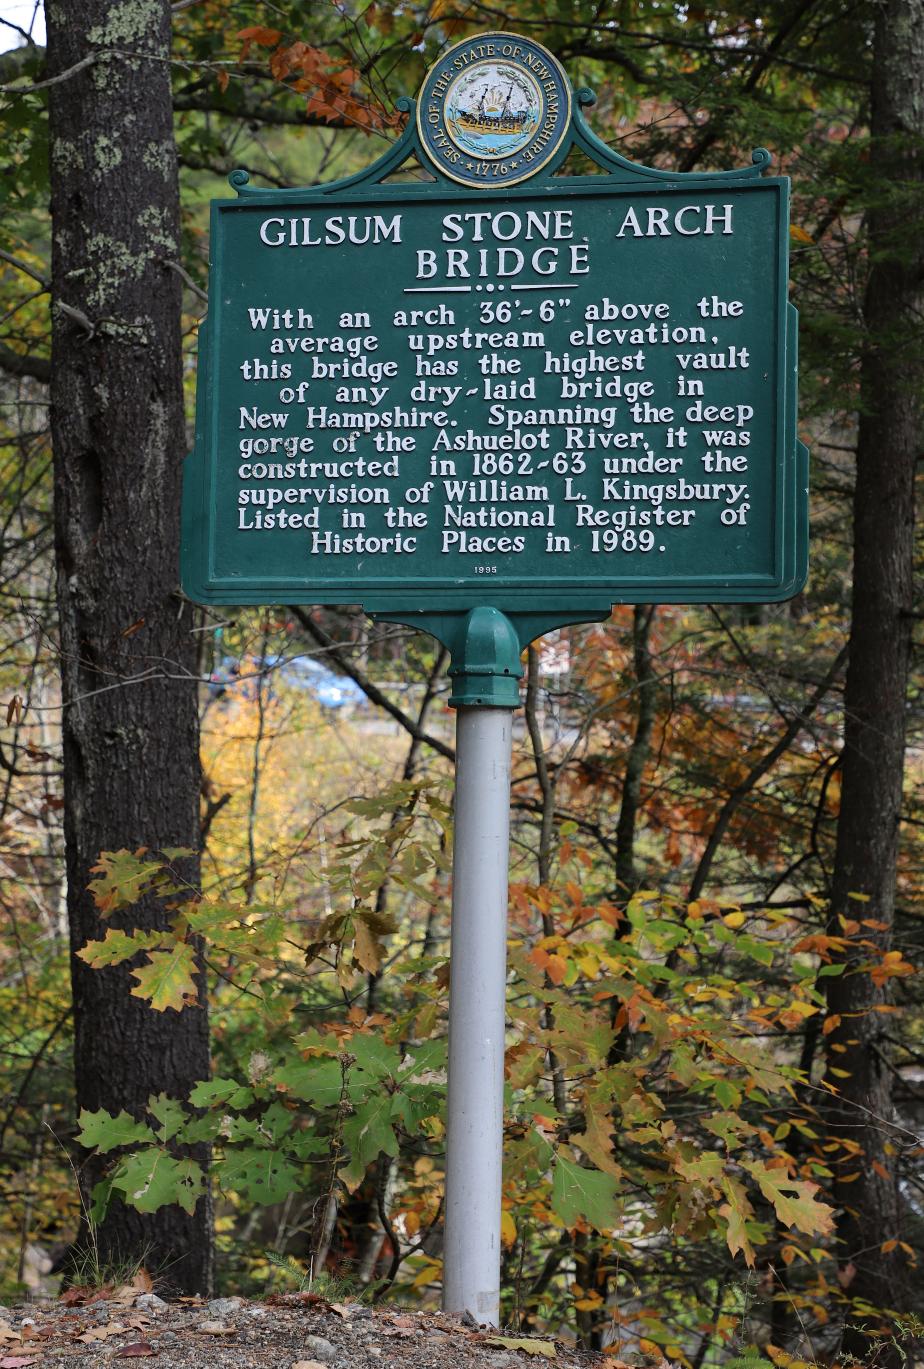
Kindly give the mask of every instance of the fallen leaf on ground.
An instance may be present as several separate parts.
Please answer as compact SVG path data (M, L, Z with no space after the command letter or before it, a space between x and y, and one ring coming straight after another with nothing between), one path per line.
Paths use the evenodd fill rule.
M139 1295L153 1291L153 1279L146 1269L141 1267L130 1282L119 1286L111 1296L111 1301L124 1305L131 1305Z
M158 1353L150 1343L142 1341L129 1344L117 1351L115 1358L140 1357L147 1357L154 1356Z
M195 1328L198 1333L210 1335L228 1335L235 1334L236 1329L232 1326L218 1321L205 1321Z
M0 1319L0 1344L20 1342L22 1338L20 1334L14 1330L5 1320Z
M327 1369L321 1362L315 1360L300 1360L292 1363L290 1369Z
M111 1285L104 1285L99 1287L78 1286L67 1289L61 1296L59 1301L66 1306L77 1306L92 1303L109 1299L112 1292Z
M0 1369L22 1369L26 1366L34 1366L36 1362L33 1357L27 1357L23 1355L16 1355L14 1356L5 1356L0 1359ZM35 1354L40 1353L36 1348Z
M556 1357L555 1343L542 1341L534 1339L501 1337L486 1337L488 1344L500 1345L507 1349L521 1350L528 1354L542 1356L551 1359Z
M106 1325L90 1329L77 1337L78 1341L89 1344L106 1340L111 1336L124 1333L127 1328L118 1322L111 1322Z

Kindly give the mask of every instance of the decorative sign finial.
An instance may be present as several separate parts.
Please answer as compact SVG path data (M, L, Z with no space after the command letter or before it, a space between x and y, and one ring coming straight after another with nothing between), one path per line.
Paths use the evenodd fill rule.
M417 125L422 148L441 173L464 185L482 188L519 183L548 166L562 147L568 131L571 112L571 88L564 70L551 53L533 40L502 32L483 34L451 47L430 70L422 86L417 112Z

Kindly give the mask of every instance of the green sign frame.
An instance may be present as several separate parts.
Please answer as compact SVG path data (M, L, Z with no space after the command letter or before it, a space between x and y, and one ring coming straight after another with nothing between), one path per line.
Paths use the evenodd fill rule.
M796 436L797 312L788 302L789 179L765 175L771 156L762 148L753 153L751 166L721 173L676 173L635 164L608 147L591 131L583 113L594 102L593 92L579 89L571 101L569 127L551 156L529 180L474 189L444 175L438 164L427 159L412 101L398 107L410 116L403 134L379 160L359 174L329 184L292 190L255 190L244 171L229 177L238 198L212 202L210 312L201 326L195 448L184 466L182 585L191 599L211 604L295 603L361 604L370 615L415 622L446 641L454 635L449 623L486 606L526 625L518 633L522 642L563 623L606 617L614 603L776 602L793 597L806 581L808 552L808 451ZM732 244L708 242L714 256L703 299L718 297L717 280L748 301L749 315L728 351L759 357L762 431L754 436L759 458L760 511L728 536L706 528L668 570L640 553L601 557L534 557L525 564L498 555L489 581L429 553L417 557L317 556L311 561L298 553L305 540L286 531L242 534L228 525L238 454L226 455L236 425L227 417L253 405L253 393L236 376L241 367L240 299L283 300L281 280L305 282L308 296L327 288L308 252L286 254L289 237L314 234L323 214L341 211L367 223L400 212L412 243L433 242L433 225L466 213L556 214L569 216L556 221L593 230L583 238L598 252L597 293L616 294L618 274L599 264L604 232L614 239L621 223L641 262L641 248L660 264L654 274L666 299L674 287L671 271L694 275L705 260L706 238L660 241L680 210L688 226L704 220L694 217L706 205L706 223L718 224L716 238L733 211L743 230ZM571 152L580 152L593 163L594 173L556 175ZM423 182L388 180L416 157L431 177ZM731 400L715 404L719 422L733 434L736 424ZM260 280L272 268L277 284L260 295ZM655 230L638 247L636 230L647 221ZM270 254L265 245L270 237L286 242L281 252ZM273 224L255 248L257 224ZM573 314L561 323L570 330L583 321ZM497 279L484 282L483 291L503 288ZM503 493L501 481L479 491ZM720 470L731 470L735 458L725 458ZM383 298L391 284L380 276Z

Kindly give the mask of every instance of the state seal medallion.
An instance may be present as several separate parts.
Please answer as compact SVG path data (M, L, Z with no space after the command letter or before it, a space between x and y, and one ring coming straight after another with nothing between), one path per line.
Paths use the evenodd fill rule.
M532 40L505 33L485 33L455 45L431 68L423 84L417 106L417 125L420 141L428 157L443 174L464 185L488 188L520 182L547 166L559 150L567 132L571 111L571 88L563 68L548 50Z

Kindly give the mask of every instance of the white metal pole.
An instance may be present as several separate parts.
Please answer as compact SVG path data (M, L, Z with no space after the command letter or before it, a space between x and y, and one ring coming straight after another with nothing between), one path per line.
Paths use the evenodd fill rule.
M512 711L507 708L464 706L458 708L451 943L446 1189L444 1242L443 1309L458 1314L466 1311L480 1323L499 1324L501 1185L503 1134L503 1091Z

